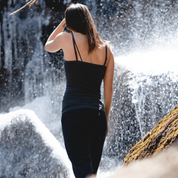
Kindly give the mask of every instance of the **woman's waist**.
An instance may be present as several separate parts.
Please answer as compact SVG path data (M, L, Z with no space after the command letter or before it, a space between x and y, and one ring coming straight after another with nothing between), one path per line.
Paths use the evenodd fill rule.
M100 100L101 97L100 90L99 91L87 89L79 88L66 88L66 90L64 94L64 98L69 98L67 97L74 98L79 98L84 100L89 98L95 100Z
M80 93L80 94L75 93L73 96L73 94L69 95L71 94L64 94L63 101L76 101L80 102L78 101L83 102L95 102L99 103L101 102L100 100L100 96L96 95L92 95L88 94L89 95L83 94Z
M62 108L63 112L69 110L80 108L91 108L99 110L103 110L104 108L104 106L102 102L99 98L95 98L84 96L86 97L78 97L74 96L76 97L69 96L65 97L64 95L62 103Z

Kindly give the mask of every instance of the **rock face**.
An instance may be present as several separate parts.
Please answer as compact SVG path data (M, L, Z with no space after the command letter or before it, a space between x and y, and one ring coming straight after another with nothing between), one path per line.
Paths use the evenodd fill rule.
M161 120L157 123L151 131L147 133L143 139L138 142L129 152L124 161L124 166L129 164L134 161L137 160L144 158L149 157L156 154L162 150L166 148L174 142L178 136L178 104L176 107Z
M168 74L151 74L137 73L133 71L130 71L119 66L116 66L115 74L113 98L112 106L110 114L109 128L109 133L107 137L107 154L111 157L116 157L122 164L129 151L135 145L166 115L178 104L178 81L176 75L167 73Z
M140 131L138 119L136 117L135 105L132 102L132 92L130 87L128 83L130 72L118 66L116 66L115 74L115 78L113 86L114 90L113 95L112 109L111 107L109 126L109 133L107 137L107 154L111 157L117 157L118 160L123 162L124 158L125 158L129 151L141 138L141 131Z
M0 130L0 177L11 177L18 178L22 177L35 178L47 178L51 177L56 178L58 177L67 178L71 176L71 166L67 158L67 154L55 138L33 112L29 110L19 110L19 111L8 113L10 114L0 115L0 123L1 121Z

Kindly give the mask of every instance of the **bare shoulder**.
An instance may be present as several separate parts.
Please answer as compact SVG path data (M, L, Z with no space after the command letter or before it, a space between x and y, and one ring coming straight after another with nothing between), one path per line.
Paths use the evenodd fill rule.
M107 60L106 66L110 63L114 63L114 57L111 49L112 49L111 45L107 42L106 41L107 49L107 56L108 62Z
M61 40L59 41L64 40L65 41L71 38L71 37L70 33L66 32L62 32L58 34L56 38L58 39L56 40Z
M111 51L112 47L109 42L106 42L107 50L108 48L109 53L112 53L112 49Z
M71 42L72 41L71 34L67 32L62 32L58 34L55 39L56 41L56 45L60 47L60 49L64 49L63 50L68 47L68 46Z

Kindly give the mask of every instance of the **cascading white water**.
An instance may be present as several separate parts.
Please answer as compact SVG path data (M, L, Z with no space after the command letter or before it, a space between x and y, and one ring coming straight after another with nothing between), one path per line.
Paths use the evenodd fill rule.
M100 172L106 171L122 162L129 149L138 141L166 114L178 103L178 90L177 84L178 76L176 62L177 51L175 50L178 45L177 41L178 37L176 20L178 5L176 1L172 1L174 6L171 6L171 1L152 1L148 2L139 0L135 1L113 1L113 4L106 0L102 0L99 5L97 1L84 1L90 9L99 32L104 39L110 40L117 39L112 43L116 63L114 83L114 90L113 103L111 111L110 126L110 132L105 147L101 165ZM44 49L42 41L42 32L43 26L48 26L51 19L51 15L47 13L45 1L39 1L40 11L29 9L27 14L21 13L22 19L18 15L8 16L13 9L10 5L13 3L9 0L9 9L4 11L2 24L0 27L0 31L3 31L3 36L0 35L0 43L4 42L5 63L4 65L9 72L9 83L13 84L12 78L13 78L12 68L21 68L25 65L22 78L24 91L25 100L23 108L34 110L37 115L60 142L63 145L60 122L61 108L62 97L65 89L65 78L62 66L58 71L54 64L50 60L50 56ZM2 59L0 54L0 69L2 66ZM21 107L10 108L10 112ZM19 3L15 8L21 7ZM63 60L61 55L58 60ZM128 12L123 8L129 8ZM66 4L71 2L66 0ZM19 1L23 4L25 2Z
M141 136L142 137L163 117L167 113L176 105L178 104L178 92L177 88L178 76L178 72L176 64L176 57L178 54L175 49L169 50L156 50L156 49L149 52L143 52L132 54L126 57L120 57L116 58L116 62L118 61L119 64L128 69L131 73L129 77L130 78L128 83L130 88L132 89L132 103L134 103L136 112L136 117L138 120L140 126ZM149 116L149 120L145 122L147 115ZM150 102L147 102L149 98Z

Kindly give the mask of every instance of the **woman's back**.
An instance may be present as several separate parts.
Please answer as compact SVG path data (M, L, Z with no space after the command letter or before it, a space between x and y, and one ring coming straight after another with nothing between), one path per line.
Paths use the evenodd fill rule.
M103 52L102 48L97 50L92 54L87 54L88 53L87 49L83 48L88 45L86 44L85 43L85 39L82 35L78 35L78 42L77 44L76 39L74 36L73 32L71 32L72 44L70 44L70 40L68 44L72 46L73 49L69 49L69 45L68 47L66 51L64 50L67 54L68 60L65 60L65 68L67 84L66 86L66 90L63 101L63 113L67 111L76 109L81 108L90 108L97 109L102 108L104 111L104 108L101 103L100 98L101 97L100 92L100 86L105 74L106 68L105 63L106 65L107 57L107 47L106 45ZM98 55L102 52L104 53L103 59ZM86 54L85 59L84 60L82 55ZM81 54L80 50L82 47L83 50ZM79 49L78 44L80 44L80 48ZM94 61L95 63L92 62ZM95 62L97 61L98 63Z
M74 38L78 48L83 61L84 62L91 63L99 65L103 65L104 64L106 55L105 50L105 45L103 44L102 46L98 47L93 51L91 53L87 52L89 51L88 41L87 36L80 33L73 32ZM66 41L64 48L63 46L64 57L66 61L75 61L76 59L75 54L72 37L71 33L67 33L67 31L65 35ZM78 60L81 61L79 54L77 52Z

